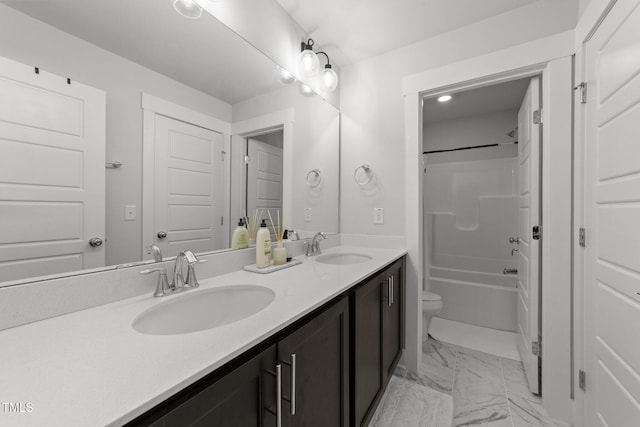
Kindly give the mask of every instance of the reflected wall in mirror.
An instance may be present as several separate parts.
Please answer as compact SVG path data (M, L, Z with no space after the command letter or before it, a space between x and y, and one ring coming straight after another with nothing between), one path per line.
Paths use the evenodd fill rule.
M31 277L135 262L152 257L144 254L144 246L153 243L164 245L166 257L182 247L204 252L229 247L229 235L248 206L247 187L258 193L267 185L268 200L278 194L273 175L264 175L253 187L246 181L249 172L245 158L252 142L275 132L282 140L282 169L280 194L282 210L290 213L289 229L338 232L339 111L317 96L303 97L295 84L283 84L278 66L206 12L199 20L184 19L174 11L171 0L0 1L0 56L12 74L0 76L0 132L0 217L0 286ZM321 170L321 183L314 188L306 184L310 170ZM27 116L35 105L40 113L37 120ZM260 155L248 163L258 164ZM117 168L107 162L121 162Z

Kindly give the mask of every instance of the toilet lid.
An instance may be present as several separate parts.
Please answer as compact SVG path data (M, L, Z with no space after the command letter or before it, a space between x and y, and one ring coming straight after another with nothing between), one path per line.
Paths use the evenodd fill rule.
M422 294L422 300L425 301L439 301L441 300L441 296L437 294L427 291L423 291Z

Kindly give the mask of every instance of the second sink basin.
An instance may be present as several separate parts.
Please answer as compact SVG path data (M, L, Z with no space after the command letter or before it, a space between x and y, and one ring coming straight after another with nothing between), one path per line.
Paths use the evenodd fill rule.
M326 254L320 255L316 258L317 262L328 264L341 265L356 264L368 261L373 258L365 254L355 253L330 253Z
M270 289L262 286L248 285L236 285L203 290L191 291L155 306L145 311L134 320L132 326L137 331L145 334L156 335L173 335L200 331L214 328L238 321L250 316L262 310L272 303L275 298L275 293Z

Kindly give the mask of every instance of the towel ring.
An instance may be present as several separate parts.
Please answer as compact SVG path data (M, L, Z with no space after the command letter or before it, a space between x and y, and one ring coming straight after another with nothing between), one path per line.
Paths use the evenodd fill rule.
M320 183L322 179L321 176L321 171L318 169L314 169L310 171L309 171L306 177L306 181L307 185L309 188L313 188L317 187Z
M373 179L373 174L370 165L364 164L355 169L354 174L354 179L357 184L361 186L365 186L370 183ZM363 174L367 179L359 179ZM358 172L362 169L362 173Z

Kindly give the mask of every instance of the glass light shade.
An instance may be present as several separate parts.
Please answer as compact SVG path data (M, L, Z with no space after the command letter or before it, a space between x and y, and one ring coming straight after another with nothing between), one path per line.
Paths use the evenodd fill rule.
M175 0L173 4L176 11L181 15L187 18L192 19L199 19L202 15L202 7L197 4L194 0Z
M317 55L310 49L304 49L300 54L298 58L299 67L300 73L304 76L314 76L319 70L319 59Z
M322 81L324 86L330 91L334 91L338 84L338 77L336 72L331 68L325 67L322 74Z
M288 71L280 67L279 71L279 75L278 77L281 83L286 84L290 84L294 82L296 80L294 75L293 75Z
M440 96L438 99L439 102L447 102L451 100L452 98L452 96L450 95L442 95L444 96Z
M309 97L313 95L314 93L310 86L302 82L300 82L299 87L299 92L304 96Z

